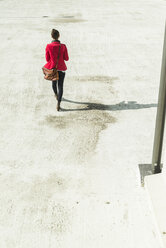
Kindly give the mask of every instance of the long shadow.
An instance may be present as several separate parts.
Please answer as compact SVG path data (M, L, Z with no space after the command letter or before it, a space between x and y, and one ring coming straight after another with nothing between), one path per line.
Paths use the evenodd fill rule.
M82 102L75 101L63 98L62 100L66 102L74 103L77 104L86 105L85 108L67 109L62 108L62 111L79 111L96 110L104 110L113 111L126 110L141 109L148 108L157 107L157 104L151 103L153 104L140 104L135 101L129 101L127 102L123 101L119 103L114 105L100 104L98 103Z

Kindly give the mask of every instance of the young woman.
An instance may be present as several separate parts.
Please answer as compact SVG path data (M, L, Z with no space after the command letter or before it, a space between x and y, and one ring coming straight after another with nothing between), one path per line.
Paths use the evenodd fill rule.
M61 110L60 109L60 105L63 93L63 85L65 76L65 72L67 69L65 62L66 61L70 60L69 59L67 48L65 44L61 44L59 40L60 35L58 30L52 29L51 34L51 35L53 39L51 43L46 45L46 53L45 55L47 63L43 66L48 69L52 69L56 67L56 63L57 64L57 68L59 75L59 80L55 81L52 81L52 87L55 94L55 96L58 102L57 103L57 111ZM58 65L57 63L58 61ZM58 87L58 91L57 89Z

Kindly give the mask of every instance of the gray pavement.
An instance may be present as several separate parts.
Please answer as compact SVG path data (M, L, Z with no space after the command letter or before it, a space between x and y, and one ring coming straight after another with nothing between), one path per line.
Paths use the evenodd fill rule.
M1 58L0 81L1 85L0 104L1 117L0 128L1 135L0 150L0 247L7 248L51 248L55 247L90 248L158 248L162 247L147 195L144 189L140 187L140 178L138 164L151 162L151 158L160 70L163 37L166 7L166 2L161 0L135 1L120 0L114 1L86 1L67 0L63 1L30 1L2 0L0 4L0 19L1 39L0 46ZM56 101L53 95L50 82L44 81L41 69L45 62L44 52L46 44L50 42L50 32L51 28L57 28L61 34L60 41L66 43L68 48L70 59L67 63L68 69L65 80L64 98L62 104L62 112L56 112Z

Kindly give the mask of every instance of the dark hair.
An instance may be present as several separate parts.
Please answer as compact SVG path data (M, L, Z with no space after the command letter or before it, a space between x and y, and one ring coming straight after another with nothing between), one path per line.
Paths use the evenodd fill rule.
M52 29L51 34L52 38L56 40L59 38L59 34L60 35L58 30Z

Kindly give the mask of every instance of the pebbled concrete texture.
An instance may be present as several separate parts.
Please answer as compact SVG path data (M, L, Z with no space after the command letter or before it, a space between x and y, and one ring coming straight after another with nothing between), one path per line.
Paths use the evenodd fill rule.
M145 190L140 185L140 178L138 164L150 163L151 159L160 72L166 5L165 1L158 0L138 1L121 0L113 1L77 1L73 0L69 1L37 1L1 0L0 5L0 20L1 38L0 51L1 55L0 80L1 85L0 104L0 113L1 117L0 128L1 135L0 150L0 247L7 248L38 248L67 247L94 248L106 247L119 248L160 248L162 245ZM61 34L60 40L68 46L70 60L67 64L68 68L65 80L64 96L61 112L56 113L56 101L53 95L50 82L44 81L41 69L45 62L44 54L46 44L50 42L50 32L52 28L57 28Z

